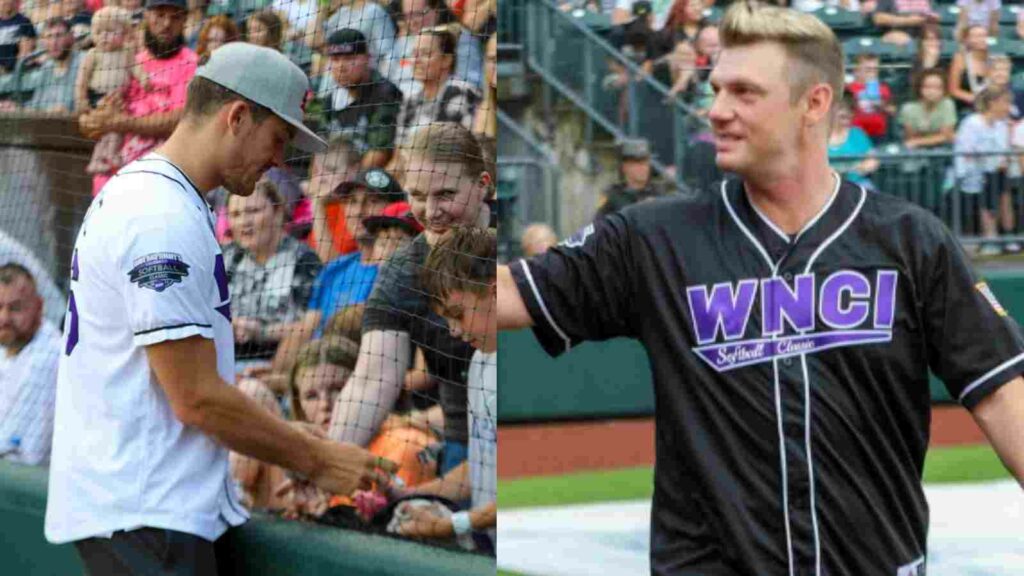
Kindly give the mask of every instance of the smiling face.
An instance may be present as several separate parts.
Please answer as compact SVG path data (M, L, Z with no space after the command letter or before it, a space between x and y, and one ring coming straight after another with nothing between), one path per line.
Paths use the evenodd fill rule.
M799 147L801 129L804 124L802 99L795 104L791 102L790 74L787 70L789 58L781 46L774 43L760 43L723 49L710 80L716 95L708 116L712 126L716 149L716 162L719 168L747 177L768 171L777 171Z
M412 154L409 159L406 175L406 186L412 211L415 217L424 227L428 242L432 244L445 232L456 224L473 224L477 222L486 192L486 188L481 181L482 175L464 173L466 165L453 162L435 162L421 154Z
M377 193L373 193L362 187L356 187L339 201L344 208L346 228L352 236L361 242L372 242L372 238L369 237L363 221L366 218L380 215L388 205L388 200L382 197Z
M936 103L942 100L945 95L945 81L941 74L928 74L922 78L920 88L920 96L923 101L930 103Z
M453 55L442 54L441 39L435 35L427 34L421 34L416 39L411 57L413 64L413 77L420 82L440 82L451 72Z
M251 252L265 252L273 248L272 244L280 237L280 233L283 227L283 206L274 206L269 196L265 193L256 193L246 197L233 195L228 198L227 213L233 239L241 246Z

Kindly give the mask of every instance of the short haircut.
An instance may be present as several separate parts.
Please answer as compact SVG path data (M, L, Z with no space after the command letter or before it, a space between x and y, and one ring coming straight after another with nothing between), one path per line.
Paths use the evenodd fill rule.
M945 71L940 68L928 68L920 71L916 74L913 80L913 95L919 99L921 96L921 90L926 79L930 77L936 77L940 79L942 88L944 94L947 93L946 75Z
M61 17L51 17L46 20L42 28L43 33L55 27L63 28L65 32L71 32L71 25L69 21Z
M993 103L1003 98L1007 98L1012 94L1009 88L1005 86L999 86L991 87L991 86L984 89L977 94L975 101L975 107L977 111L983 113L987 111Z
M812 85L822 82L827 83L832 89L834 99L838 99L844 91L844 58L841 45L833 31L819 19L813 15L786 8L758 4L750 0L736 2L727 10L720 24L721 42L723 49L769 42L780 44L792 64L789 70L790 100L794 105Z
M323 333L325 338L334 336L347 338L357 342L361 340L362 332L362 323L365 310L365 304L355 304L346 306L331 316L327 322Z
M442 306L447 298L455 291L472 293L480 295L485 294L496 277L497 249L496 233L493 229L468 226L457 226L444 233L428 254L422 273L422 282L424 290L434 299L435 306Z
M359 345L350 339L336 336L331 336L309 342L300 348L289 378L289 388L292 404L292 411L296 420L307 421L307 416L303 411L301 405L298 386L298 375L301 370L322 365L329 365L354 370L359 352Z
M443 122L422 125L413 129L409 136L399 149L403 157L418 155L437 163L449 163L462 164L464 168L463 176L475 178L485 172L492 175L489 156L483 145L471 131L458 123L450 122Z
M36 284L32 274L26 267L14 262L11 262L0 265L0 284L5 285L9 285L13 283L19 278L25 279L34 289Z
M254 123L260 124L275 114L271 110L248 99L206 78L195 75L188 85L187 96L183 116L192 119L204 119L214 114L225 105L238 100L242 101L249 105Z

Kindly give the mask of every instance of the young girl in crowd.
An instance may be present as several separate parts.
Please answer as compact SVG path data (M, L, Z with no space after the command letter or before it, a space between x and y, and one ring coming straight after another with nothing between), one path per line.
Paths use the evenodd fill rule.
M132 27L130 12L120 7L108 6L97 11L92 20L90 32L95 46L88 51L80 67L76 81L76 110L84 112L99 106L104 97L126 89L134 77L144 89L148 86L147 78L141 67L135 64L135 51L128 46ZM111 132L103 136L95 146L92 158L86 169L89 174L109 173L121 166L120 152L122 141L121 133Z

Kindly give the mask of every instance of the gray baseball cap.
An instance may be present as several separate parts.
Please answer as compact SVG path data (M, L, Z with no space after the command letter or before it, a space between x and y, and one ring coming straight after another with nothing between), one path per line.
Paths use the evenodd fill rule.
M647 159L651 156L649 142L644 139L627 138L620 141L620 155L622 159Z
M221 47L212 54L206 64L197 70L196 75L207 79L267 108L283 120L297 129L294 145L305 152L315 153L324 152L328 144L302 123L306 99L311 96L309 80L299 67L278 51L244 42L232 42Z

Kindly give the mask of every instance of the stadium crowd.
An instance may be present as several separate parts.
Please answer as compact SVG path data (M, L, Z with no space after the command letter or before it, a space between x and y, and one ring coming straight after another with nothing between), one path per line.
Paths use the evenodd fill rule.
M235 197L218 188L208 195L229 279L239 387L273 412L339 441L354 442L402 465L392 484L353 494L326 494L268 464L232 454L230 470L250 507L286 515L447 542L493 554L496 488L496 344L490 308L496 255L494 195L496 111L495 0L396 0L387 4L366 0L286 0L209 3L191 0L37 1L0 0L0 111L72 114L82 135L97 142L87 168L94 197L120 168L156 149L180 119L189 81L213 52L229 42L249 42L282 51L311 77L305 118L330 144L324 153L270 168L250 197ZM64 302L50 272L6 234L0 244L0 457L30 464L47 464ZM432 276L427 261L448 272Z
M962 226L957 232L990 240L971 247L984 256L1020 252L1018 220L1024 206L1024 82L1012 70L1024 57L1024 10L993 0L797 0L775 2L813 13L833 24L844 43L848 62L847 89L841 100L828 151L836 169L850 179L876 191L884 179L879 170L897 163L901 183L913 182L944 197L931 208L950 210L949 204L959 197ZM611 22L605 38L627 58L691 112L685 166L669 166L665 178L674 180L676 169L683 171L681 180L699 190L722 175L717 172L707 116L715 93L708 80L720 47L716 22L726 2L711 0L618 0L614 2L560 2L562 8L578 17L586 11L603 15L599 22ZM622 142L620 180L601 198L598 215L644 198L672 192L672 188L645 174L652 151L642 143ZM611 60L602 86L619 99L620 124L624 126L628 99L637 94L625 88L638 78L619 62ZM672 126L673 119L666 105L664 122L646 121L646 126ZM956 187L960 194L941 194ZM643 110L644 115L657 115L659 111Z

